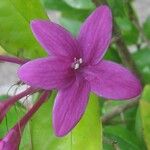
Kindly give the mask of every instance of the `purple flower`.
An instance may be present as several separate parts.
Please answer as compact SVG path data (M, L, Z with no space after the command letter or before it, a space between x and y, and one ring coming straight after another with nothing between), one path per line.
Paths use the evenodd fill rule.
M63 136L67 134L78 122L82 116L88 103L88 99L90 91L95 93L100 96L111 99L130 99L135 97L139 95L141 91L141 86L139 80L130 72L122 66L113 62L104 60L102 59L107 50L111 40L112 30L112 15L110 9L106 6L101 6L94 11L87 19L82 26L78 36L75 38L64 28L54 23L49 21L35 20L31 22L31 27L34 35L39 42L48 53L48 57L44 58L40 58L29 62L25 64L19 69L18 74L21 80L32 87L45 89L46 90L57 89L58 93L56 97L54 106L53 111L53 125L57 136Z

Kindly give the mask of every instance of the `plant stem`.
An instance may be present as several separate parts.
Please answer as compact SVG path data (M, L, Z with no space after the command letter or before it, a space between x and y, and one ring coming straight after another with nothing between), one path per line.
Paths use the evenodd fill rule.
M46 100L49 96L51 93L50 91L45 91L44 93L40 98L33 106L27 113L19 122L19 126L21 127L26 125L26 124L33 115L40 107Z
M0 55L0 61L9 62L21 65L27 62L29 61L27 60L15 57L8 56Z
M28 95L32 94L38 90L31 87L29 87L29 88L22 92L12 97L11 97L7 100L9 104L9 105L13 105L15 102L24 97ZM4 100L4 102L5 102L5 101Z
M106 114L102 117L102 123L104 124L108 124L110 121L111 120L115 117L119 115L125 111L133 107L138 105L139 99L137 99L132 101L131 101L126 104L120 105L116 107L110 112Z
M8 111L12 105L13 105L20 99L24 97L37 91L37 90L32 88L31 86L30 88L29 88L22 92L14 96L9 98L5 101L1 101L0 104L0 123L2 121Z
M142 82L142 78L138 70L134 61L131 56L129 51L126 45L121 37L121 36L119 36L120 38L117 39L115 43L116 43L117 49L123 64L131 70ZM118 34L119 33L120 35L120 32L116 24L114 26L114 32Z

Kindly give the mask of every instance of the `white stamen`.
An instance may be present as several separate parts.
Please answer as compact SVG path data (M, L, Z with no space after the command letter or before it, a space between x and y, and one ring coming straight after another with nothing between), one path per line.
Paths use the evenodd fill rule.
M78 58L74 58L74 61L72 65L72 68L76 69L75 70L80 68L80 64L84 63L83 62L82 58L76 59Z
M83 61L81 57L79 60L80 65L81 64L82 64Z
M75 70L79 68L80 65L77 63L74 65L74 68Z

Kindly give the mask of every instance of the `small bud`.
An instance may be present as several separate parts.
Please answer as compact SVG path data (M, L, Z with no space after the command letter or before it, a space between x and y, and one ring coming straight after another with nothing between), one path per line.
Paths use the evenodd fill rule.
M23 129L22 127L22 129L18 126L20 125L16 125L15 127L11 129L5 137L1 140L0 141L0 150L17 150L19 149L19 145L21 140L21 132Z

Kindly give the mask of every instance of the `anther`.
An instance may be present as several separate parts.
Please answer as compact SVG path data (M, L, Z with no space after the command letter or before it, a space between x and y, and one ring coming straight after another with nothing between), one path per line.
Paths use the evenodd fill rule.
M80 66L83 62L82 58L76 59L78 58L74 58L74 63L73 61L72 68L74 68L76 70L80 68Z

